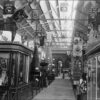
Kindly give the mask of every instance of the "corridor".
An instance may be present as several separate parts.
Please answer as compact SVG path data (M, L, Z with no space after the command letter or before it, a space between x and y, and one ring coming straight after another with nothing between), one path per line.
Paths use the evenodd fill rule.
M100 100L100 41L100 0L0 0L0 100Z
M68 78L64 79L63 79L60 77L57 78L46 88L42 90L39 94L35 96L33 100L76 100L75 97L72 87L70 80Z

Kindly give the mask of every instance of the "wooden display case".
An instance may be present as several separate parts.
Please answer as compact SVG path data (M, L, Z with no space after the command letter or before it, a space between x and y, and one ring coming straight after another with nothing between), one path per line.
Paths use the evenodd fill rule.
M0 43L0 100L28 100L29 98L31 99L33 98L32 87L31 83L29 79L30 65L31 60L31 56L33 52L34 51L32 51L26 47L22 45L14 43Z

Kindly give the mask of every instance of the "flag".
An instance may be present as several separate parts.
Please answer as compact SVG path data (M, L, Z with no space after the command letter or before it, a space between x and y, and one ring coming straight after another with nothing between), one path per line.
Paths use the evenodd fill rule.
M64 2L60 4L60 10L61 12L65 12L68 11L68 4Z
M23 19L28 18L28 17L24 10L22 9L17 10L15 13L14 13L12 17L13 19L14 20L18 22L21 22Z

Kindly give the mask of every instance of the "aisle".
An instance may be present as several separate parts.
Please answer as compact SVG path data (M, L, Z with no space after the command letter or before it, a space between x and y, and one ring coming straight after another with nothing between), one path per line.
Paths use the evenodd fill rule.
M57 79L53 81L55 82L51 83L51 85L44 89L36 96L35 96L33 100L75 100L74 92L73 91L70 80L66 79L56 78Z

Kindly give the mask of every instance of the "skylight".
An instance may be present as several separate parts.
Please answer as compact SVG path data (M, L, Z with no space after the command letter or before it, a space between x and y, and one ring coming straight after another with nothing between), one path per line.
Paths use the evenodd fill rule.
M76 11L77 5L79 0L40 0L40 5L46 18L50 28L50 30L52 30L51 32L55 40L56 44L57 45L61 46L61 45L65 47L66 46L65 44L71 45L72 43L71 44L73 34L74 24L74 20L76 15ZM49 6L48 8L48 4L49 2Z

